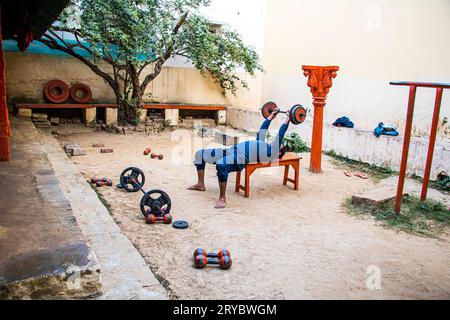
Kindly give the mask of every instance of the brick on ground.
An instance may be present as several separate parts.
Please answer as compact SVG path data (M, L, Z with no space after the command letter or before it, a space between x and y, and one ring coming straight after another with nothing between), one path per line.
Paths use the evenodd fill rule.
M240 139L239 136L235 135L228 134L216 131L215 134L215 142L227 146L231 146L239 143Z
M86 151L82 148L73 148L72 151L71 155L74 156L82 156L86 155Z
M60 124L60 120L59 117L51 117L50 120L51 124L54 125L58 125Z
M109 153L113 153L114 151L113 149L109 148L101 148L101 153L105 153L103 154Z
M396 196L396 190L393 188L376 188L378 189L373 189L366 192L360 195L352 195L352 204L360 206L373 206L378 207L384 204L389 203L395 200ZM403 196L409 196L406 192Z
M48 119L48 115L43 113L33 113L32 116L33 119L47 120Z

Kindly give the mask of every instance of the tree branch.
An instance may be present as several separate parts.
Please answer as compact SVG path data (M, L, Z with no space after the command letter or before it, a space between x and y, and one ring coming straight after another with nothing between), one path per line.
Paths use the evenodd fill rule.
M174 48L173 40L172 38L172 43L168 46L164 54L156 60L156 63L154 69L152 73L146 76L141 86L141 92L145 92L146 89L149 83L155 79L160 73L164 64L171 56L173 52ZM179 31L185 22L189 13L190 12L185 12L180 18L177 24L172 32L172 37L174 37Z
M115 91L119 91L120 87L118 83L107 73L103 71L97 66L79 54L74 51L72 47L65 47L61 45L53 38L46 34L39 41L43 43L51 49L58 50L66 53L70 55L79 60L89 67L92 71L103 78ZM61 38L57 37L59 39Z

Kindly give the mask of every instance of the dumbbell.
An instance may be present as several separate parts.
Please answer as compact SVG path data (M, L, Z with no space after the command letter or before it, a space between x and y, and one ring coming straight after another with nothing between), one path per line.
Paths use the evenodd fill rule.
M94 184L95 184L100 181L101 182L108 182L109 179L105 177L103 178L94 177L92 178L91 179L91 183Z
M230 253L228 250L222 250L217 253L208 253L203 249L199 248L194 251L194 263L196 268L201 269L205 268L208 265L218 265L221 269L226 270L230 269L232 265L232 261Z
M283 111L279 109L276 103L272 102L268 102L261 109L263 117L267 120L271 114L275 111L278 113L284 113L288 115L290 119L290 120L294 125L298 125L302 123L306 120L307 114L307 110L302 106L298 104L293 106L289 111Z
M152 150L151 148L147 148L144 152L145 157L146 156L150 154Z
M155 153L152 153L151 156L152 160L153 159L159 158L157 159L162 160L164 159L164 155L162 154L159 155Z
M162 216L157 216L153 214L148 214L146 218L146 220L147 224L151 225L156 223L161 222L165 224L171 224L173 220L172 215L168 214L166 214Z
M106 182L102 180L101 181L97 181L97 183L95 185L98 187L107 186L111 187L113 184L112 180L107 180Z

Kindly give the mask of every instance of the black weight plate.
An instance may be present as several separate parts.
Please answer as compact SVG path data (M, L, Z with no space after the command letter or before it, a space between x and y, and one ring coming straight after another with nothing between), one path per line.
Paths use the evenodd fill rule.
M148 213L148 209L150 209L152 214L156 216L161 216L164 214L160 211L165 208L165 212L170 213L171 211L171 200L169 196L166 192L159 190L153 190L146 193L141 200L140 206L142 214L147 218Z
M261 109L263 117L266 119L278 108L277 104L273 102L267 102Z
M176 229L185 229L189 228L189 223L185 221L175 221L177 222L173 222L173 227Z
M122 172L122 173L120 177L120 183L126 191L131 192L137 192L141 189L137 185L132 183L130 179L134 178L142 188L144 186L145 182L145 176L143 172L139 168L131 167L126 169Z
M296 105L292 107L289 114L291 122L295 125L298 125L302 123L306 120L307 115L307 111L306 110L303 106L299 105Z

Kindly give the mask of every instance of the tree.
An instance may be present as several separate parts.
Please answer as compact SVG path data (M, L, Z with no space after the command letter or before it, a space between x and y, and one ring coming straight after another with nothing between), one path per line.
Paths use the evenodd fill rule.
M211 31L211 23L199 13L199 8L210 5L210 0L73 0L58 20L40 40L51 49L59 50L76 58L85 64L94 72L105 80L113 90L120 108L121 119L130 122L137 121L139 112L143 105L143 96L147 87L161 72L164 65L171 57L178 55L188 58L203 75L209 74L222 89L223 94L235 93L239 84L247 88L247 84L240 76L239 70L254 76L257 71L262 69L258 55L254 49L245 45L239 34L229 28L223 28L216 32ZM72 40L68 40L64 33L72 34Z

